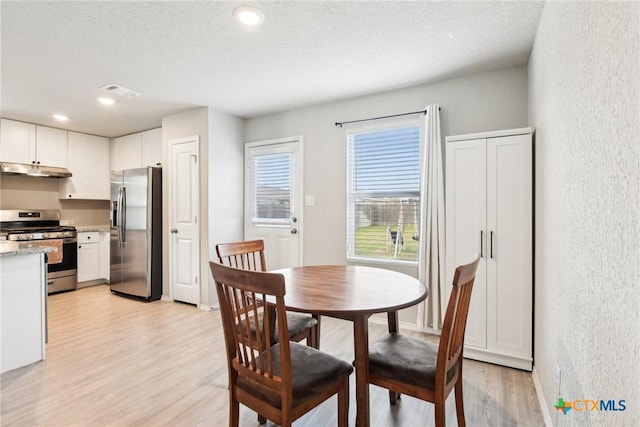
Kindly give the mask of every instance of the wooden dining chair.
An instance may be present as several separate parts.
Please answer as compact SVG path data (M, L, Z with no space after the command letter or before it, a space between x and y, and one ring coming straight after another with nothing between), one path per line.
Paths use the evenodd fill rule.
M266 262L264 252L264 240L252 240L246 241L216 244L216 251L220 263L229 266L241 269L256 271L266 271ZM288 312L287 316L289 332L289 339L298 342L306 339L307 345L319 349L320 331L320 317L316 315L311 316ZM278 329L276 323L276 330L274 338L278 341Z
M229 380L229 426L236 427L239 422L239 403L245 405L280 426L291 426L292 422L336 393L338 398L338 426L348 426L349 377L354 368L348 363L311 347L287 340L287 316L285 308L285 280L282 274L243 270L211 262L210 267L215 283L219 301L225 339ZM268 310L263 303L268 297L275 301L275 310ZM281 326L276 344L274 335L276 319ZM263 332L256 334L247 333L252 327Z
M395 404L400 394L406 394L435 404L435 426L445 427L445 401L451 390L455 387L456 412L459 426L465 426L462 385L464 381L462 377L464 337L467 317L474 279L479 261L479 256L471 263L457 267L454 274L452 291L449 300L440 337L439 345L430 344L422 340L396 333L388 333L371 345L369 353L369 382L389 390L391 404Z

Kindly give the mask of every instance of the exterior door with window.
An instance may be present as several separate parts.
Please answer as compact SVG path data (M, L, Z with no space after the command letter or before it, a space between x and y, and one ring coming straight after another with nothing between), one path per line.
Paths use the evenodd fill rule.
M301 262L302 200L302 137L247 143L245 149L246 170L245 175L245 240L263 239L265 243L265 256L268 270L299 266Z

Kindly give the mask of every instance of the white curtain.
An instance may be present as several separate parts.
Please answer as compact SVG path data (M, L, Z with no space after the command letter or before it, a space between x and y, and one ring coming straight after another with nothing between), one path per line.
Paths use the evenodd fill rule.
M444 311L447 303L445 272L445 211L442 142L440 128L439 104L433 104L426 107L425 139L422 149L421 205L420 222L419 261L419 279L429 288L429 294L424 306L419 312L418 323L424 328L441 329Z

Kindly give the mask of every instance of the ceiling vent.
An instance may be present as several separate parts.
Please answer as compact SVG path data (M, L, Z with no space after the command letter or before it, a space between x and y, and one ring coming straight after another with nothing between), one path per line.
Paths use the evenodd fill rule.
M125 98L130 99L140 96L141 94L132 90L113 84L102 86L101 89L107 92L118 95Z

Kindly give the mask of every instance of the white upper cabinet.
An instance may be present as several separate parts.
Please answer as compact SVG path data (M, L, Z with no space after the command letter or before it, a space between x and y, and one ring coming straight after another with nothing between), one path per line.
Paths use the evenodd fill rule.
M127 135L122 137L114 138L111 145L111 170L115 171L145 167L150 166L161 166L162 162L162 129L158 128L138 133Z
M162 128L158 128L142 132L141 135L142 161L142 167L151 166L162 166Z
M44 166L51 166L67 168L67 156L68 136L66 130L59 129L36 125L36 157L35 162Z
M142 163L141 133L137 133L112 139L111 150L111 170L116 171L136 168L140 168Z
M72 177L61 180L60 189L60 199L81 199L110 200L109 174L110 160L110 146L108 138L73 132L69 131L68 136L68 168L72 173Z
M5 119L0 120L0 161L15 163L30 163L35 160L36 152L36 126L32 124Z
M0 161L28 164L39 164L44 166L67 167L67 131L65 130L10 120L2 119L0 125Z

